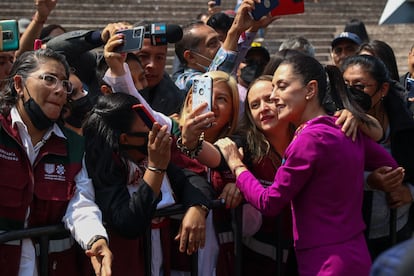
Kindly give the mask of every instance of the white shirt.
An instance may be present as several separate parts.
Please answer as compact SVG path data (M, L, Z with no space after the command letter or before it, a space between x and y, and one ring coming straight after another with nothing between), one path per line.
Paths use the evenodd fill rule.
M101 212L95 202L94 192L91 179L88 176L83 159L81 171L75 176L76 188L74 196L69 203L63 221L77 242L85 249L88 242L95 235L101 235L107 238L108 237L105 229L102 224ZM59 137L66 139L62 131L56 123L46 132L41 141L33 145L26 126L16 108L14 106L11 111L12 126L16 125L24 148L29 159L32 165L42 147L53 133ZM22 249L20 266L19 271L20 276L37 276L36 255L35 250L32 242L29 238L22 240ZM30 208L28 208L26 216L25 227L27 227L27 222L30 212Z

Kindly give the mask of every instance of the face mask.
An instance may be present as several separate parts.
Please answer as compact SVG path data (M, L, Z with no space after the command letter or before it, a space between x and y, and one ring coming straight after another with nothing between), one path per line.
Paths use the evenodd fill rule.
M125 150L136 150L145 155L146 156L148 156L148 133L144 132L137 132L135 136L139 137L143 137L145 140L143 145L136 145L124 144L120 144L120 149ZM132 135L136 133L131 133L128 135Z
M256 64L252 63L247 65L241 69L241 73L240 78L248 84L249 84L256 78L260 75L259 70L259 66Z
M372 103L372 101L371 96L364 92L356 89L352 87L348 87L349 94L351 99L355 102L366 112L371 109Z
M208 61L209 65L210 63L211 65L212 59L209 58L193 50L192 49L192 53ZM209 68L208 66L205 66L199 63L195 62L195 63L197 66L202 67L202 70L203 68L204 72L206 72L210 69Z
M54 121L47 117L42 110L38 104L34 101L26 87L26 89L30 98L25 102L23 104L24 109L28 115L33 125L39 130L43 130L47 129L53 125Z
M77 128L81 128L82 124L83 121L87 113L92 109L93 105L88 96L85 96L81 98L70 102L69 105L71 111L71 115L67 118L65 120L67 123Z

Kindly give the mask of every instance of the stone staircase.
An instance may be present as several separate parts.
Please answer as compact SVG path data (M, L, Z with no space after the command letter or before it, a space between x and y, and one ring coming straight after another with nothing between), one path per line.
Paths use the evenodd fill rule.
M378 26L378 21L387 0L320 0L318 4L310 0L305 0L305 14L283 16L267 28L263 45L272 53L276 52L280 44L285 38L296 35L301 35L309 39L316 48L316 57L324 64L330 63L330 43L336 34L342 31L345 24L349 19L356 18L364 21L371 39L378 39L383 40L392 46L395 52L400 73L401 74L407 71L407 54L409 49L414 43L414 24L388 25ZM164 22L182 25L195 18L197 14L205 11L207 7L207 0L59 0L58 5L49 18L48 23L60 24L69 30L82 29L100 29L108 23L119 21L137 22L143 19L155 22ZM33 0L3 0L0 4L0 19L17 19L23 17L30 18L34 12ZM236 1L222 1L222 10L233 9ZM167 70L171 69L173 54L172 44L169 48L169 53Z

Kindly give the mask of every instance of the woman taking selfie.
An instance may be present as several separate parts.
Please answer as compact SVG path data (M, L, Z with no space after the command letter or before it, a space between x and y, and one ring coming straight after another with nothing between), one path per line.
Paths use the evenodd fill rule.
M335 124L336 118L329 116L322 105L328 88L327 73L329 77L329 88L332 93L344 93L345 86L343 80L333 73L333 67L325 68L312 57L297 55L284 60L277 69L273 78L274 90L271 97L275 102L278 111L279 121L291 123L297 128L292 141L285 151L282 164L279 168L272 184L264 188L242 161L242 156L235 144L227 138L219 141L218 144L229 166L237 177L236 185L240 189L247 201L263 213L269 215L278 214L287 204L291 203L293 222L293 232L299 275L368 275L371 263L363 232L365 226L361 215L363 192L363 176L364 168L377 168L383 166L397 167L396 163L389 154L371 139L359 132L355 141L343 134L339 125ZM400 185L403 177L403 169L400 169L395 185Z

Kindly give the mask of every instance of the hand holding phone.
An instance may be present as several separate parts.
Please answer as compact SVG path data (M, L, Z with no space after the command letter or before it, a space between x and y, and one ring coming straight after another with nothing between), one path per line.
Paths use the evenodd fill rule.
M0 32L1 36L0 45L0 51L10 51L17 50L19 47L19 35L18 24L17 20L4 20L0 21Z
M124 35L123 43L122 45L117 47L114 51L117 52L129 52L141 50L143 42L145 33L145 27L141 26L135 28L122 30L116 32L117 34L121 34L120 33Z
M133 105L132 107L137 113L146 125L150 130L152 129L153 125L156 121L155 119L150 112L146 109L144 105L140 104L135 104L137 105Z
M192 109L194 109L206 101L208 105L206 109L203 110L203 114L212 110L212 99L213 79L208 75L204 74L195 78L193 81L192 102Z

